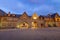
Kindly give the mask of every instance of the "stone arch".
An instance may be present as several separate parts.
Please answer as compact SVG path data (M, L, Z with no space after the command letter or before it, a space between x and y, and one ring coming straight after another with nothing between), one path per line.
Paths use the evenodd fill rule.
M30 26L29 25L28 22L20 22L18 23L17 24L17 28L26 29Z

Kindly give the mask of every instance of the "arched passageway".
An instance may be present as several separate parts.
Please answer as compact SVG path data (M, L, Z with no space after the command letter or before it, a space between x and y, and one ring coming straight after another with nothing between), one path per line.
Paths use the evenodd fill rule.
M38 28L38 26L37 22L32 22L32 28Z
M17 28L26 29L30 26L29 25L27 22L22 22L18 24L17 23Z

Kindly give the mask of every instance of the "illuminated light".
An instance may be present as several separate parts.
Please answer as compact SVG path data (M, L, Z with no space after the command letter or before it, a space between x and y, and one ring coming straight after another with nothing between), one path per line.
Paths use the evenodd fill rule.
M37 24L34 22L32 22L32 29L37 29Z
M17 25L17 29L18 28L21 26Z
M24 22L19 24L18 23L17 28L24 29L28 29L28 25L29 26L26 22Z
M37 19L37 17L33 17L33 19Z
M35 12L32 16L33 19L37 19L38 17L38 16Z
M32 29L35 29L37 27L32 27Z

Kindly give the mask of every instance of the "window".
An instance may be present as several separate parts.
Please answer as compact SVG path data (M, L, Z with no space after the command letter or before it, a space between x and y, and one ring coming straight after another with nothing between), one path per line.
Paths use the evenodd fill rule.
M37 19L37 17L33 17L33 19Z
M59 21L59 19L56 20Z

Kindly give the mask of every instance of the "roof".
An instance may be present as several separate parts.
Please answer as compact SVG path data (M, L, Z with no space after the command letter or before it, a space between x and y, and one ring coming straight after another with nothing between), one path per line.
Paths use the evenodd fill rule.
M57 13L55 13L51 15L51 18L53 18L57 15L59 14Z
M3 15L7 13L5 12L4 11L0 9L0 16L4 16Z
M20 14L10 14L10 17L15 17L19 18L20 16L25 15L29 17L30 18L33 16L28 16L26 12L25 11L22 15ZM46 15L41 15L38 17L46 18L50 18L48 17L54 18L56 14L57 15L59 14L57 13L53 13L55 14L48 15L44 16ZM0 16L8 16L8 15L10 12L8 14L2 10L0 8ZM35 14L36 16L36 13ZM13 16L14 15L16 16Z

